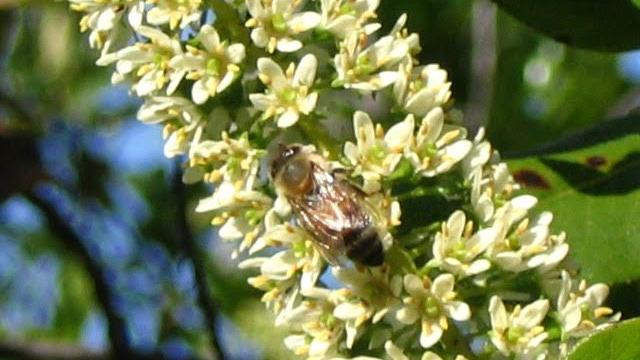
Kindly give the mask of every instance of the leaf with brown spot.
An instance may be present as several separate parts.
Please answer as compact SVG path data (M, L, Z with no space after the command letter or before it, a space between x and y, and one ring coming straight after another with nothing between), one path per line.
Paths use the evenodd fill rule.
M539 211L549 210L554 213L553 231L566 231L572 248L571 255L580 265L585 277L593 282L621 283L640 279L640 201L640 123L640 118L636 116L605 123L559 142L563 146L549 145L542 154L508 161L516 180L525 185L523 191L535 195L540 199L538 207ZM629 132L620 132L612 136L609 129L625 127ZM548 186L525 186L537 184L544 180ZM584 139L594 139L590 143ZM549 150L554 148L559 150L555 152Z
M607 164L607 158L603 156L595 155L593 156L589 156L586 160L586 164L590 167L594 168L598 168L603 166Z
M533 188L547 189L551 188L549 184L542 175L540 175L537 171L529 169L522 169L513 173L514 180L519 184L524 187L529 188Z

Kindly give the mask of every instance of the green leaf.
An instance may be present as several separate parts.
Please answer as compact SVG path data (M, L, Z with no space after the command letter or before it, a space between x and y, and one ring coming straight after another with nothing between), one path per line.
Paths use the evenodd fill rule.
M524 191L536 195L540 200L538 209L554 212L554 230L567 232L573 258L581 265L584 276L591 281L603 281L609 283L619 283L640 279L640 227L637 216L640 212L640 117L636 116L604 123L594 128L540 149L535 156L509 161L515 179L524 187Z
M640 358L640 318L636 318L631 320L619 323L593 335L576 347L569 356L568 360L606 360L610 359L623 360L635 360Z
M636 7L639 0L633 0L636 6L628 0L610 0L606 1L596 0L492 0L506 12L533 28L558 41L577 47L602 51L622 51L640 48L640 37L637 32L640 27L640 10Z
M541 36L536 36L536 32L504 13L498 15L497 61L495 76L495 83L488 121L488 135L494 146L502 151L522 150L551 141L602 121L629 89L628 84L620 77L617 54L611 53L599 53L568 47ZM519 135L526 132L526 138Z
M631 1L636 7L640 8L640 0L631 0Z

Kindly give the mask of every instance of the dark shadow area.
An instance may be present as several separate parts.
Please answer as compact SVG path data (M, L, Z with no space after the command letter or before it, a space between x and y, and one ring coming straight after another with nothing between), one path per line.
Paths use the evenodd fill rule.
M626 117L612 120L601 123L593 127L575 133L552 142L529 150L503 153L504 159L515 159L533 156L541 156L566 152L606 142L632 134L636 134L640 133L640 116L636 115Z
M640 316L640 309L637 304L640 303L640 281L636 281L624 284L616 284L610 288L610 293L606 305L618 312L618 311L622 313L622 319L629 319Z
M580 192L594 196L617 195L623 195L634 191L640 188L640 152L634 152L627 155L621 160L616 163L606 172L600 171L589 166L588 161L584 164L549 158L542 158L541 162L559 175L570 184L572 188ZM599 156L603 160L606 156Z

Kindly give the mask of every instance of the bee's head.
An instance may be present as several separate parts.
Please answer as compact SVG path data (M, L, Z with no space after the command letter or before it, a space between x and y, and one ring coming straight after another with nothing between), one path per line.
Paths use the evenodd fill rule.
M304 154L303 148L300 144L286 145L280 144L276 155L271 162L270 171L270 176L272 180L284 187L284 190L291 192L301 191L307 185L311 169L311 165L309 160Z
M286 163L302 151L302 147L296 144L290 145L279 144L278 149L274 157L271 162L270 167L270 177L275 180L280 172L284 167Z

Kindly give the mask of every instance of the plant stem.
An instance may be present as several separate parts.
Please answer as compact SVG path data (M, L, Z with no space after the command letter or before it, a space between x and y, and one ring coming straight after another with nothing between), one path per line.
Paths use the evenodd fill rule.
M182 181L182 172L179 160L174 163L173 188L177 204L177 224L179 235L187 256L192 263L197 289L197 299L199 306L205 317L211 349L216 359L223 360L224 357L218 337L216 335L216 324L218 315L217 311L218 307L212 295L208 285L206 271L204 264L205 259L193 235L189 226L186 214L187 203L185 187Z

